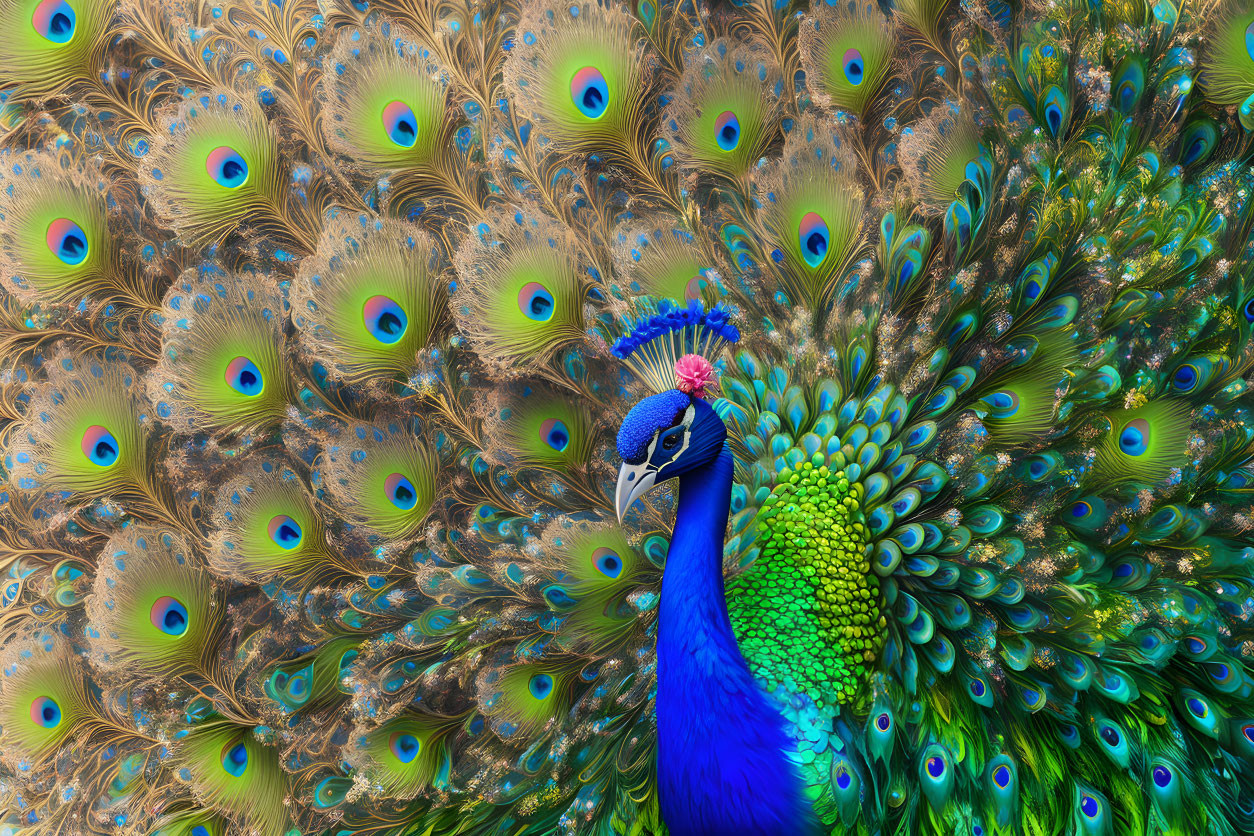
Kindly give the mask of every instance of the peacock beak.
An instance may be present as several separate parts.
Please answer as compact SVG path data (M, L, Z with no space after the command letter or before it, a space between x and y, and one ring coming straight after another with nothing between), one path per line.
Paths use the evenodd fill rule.
M615 500L618 519L621 524L627 511L634 502L649 491L655 485L657 470L647 462L635 465L625 463L621 466L617 483Z

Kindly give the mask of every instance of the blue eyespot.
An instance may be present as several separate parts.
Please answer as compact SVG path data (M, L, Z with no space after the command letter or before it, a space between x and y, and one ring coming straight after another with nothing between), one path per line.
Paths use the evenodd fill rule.
M994 392L988 399L991 418L1011 418L1019 411L1020 400L1018 394L1009 390Z
M1080 805L1082 813L1087 817L1091 819L1096 818L1100 810L1100 805L1096 798L1086 794L1082 796Z
M207 828L202 825L196 825L192 830L190 836L213 836Z
M973 678L970 683L970 690L975 697L983 697L987 691L985 683L981 679Z
M593 552L593 562L599 572L610 578L616 578L621 574L623 567L622 561L618 554L608 547L600 547Z
M537 700L544 700L551 694L553 687L553 681L552 677L546 674L535 674L530 678L529 685L529 690L532 696Z
M57 702L50 697L42 696L33 700L30 709L30 717L35 724L43 728L51 729L56 727L61 723L62 713Z
M163 633L175 637L184 635L188 628L188 613L184 604L171 596L164 596L157 599L150 609L150 620L154 627Z
M875 723L880 732L887 732L891 727L891 717L886 713L881 713L876 718Z
M238 356L228 363L224 377L230 387L241 394L251 398L260 394L264 388L264 383L260 370L250 359L244 356Z
M850 48L842 55L842 67L845 78L853 86L859 86L864 81L865 63L861 52L855 48Z
M85 233L79 225L66 218L59 218L52 221L47 228L45 241L48 248L61 262L69 266L76 266L85 261L89 253L89 244Z
M1209 713L1207 705L1199 698L1194 697L1188 699L1186 703L1188 710L1196 717L1200 719L1205 719Z
M594 120L600 118L608 108L609 100L609 91L607 82L604 76L597 68L589 66L576 71L570 85L572 99L577 108L584 116Z
M1152 778L1155 785L1161 788L1165 788L1171 783L1172 775L1169 769L1161 765L1156 765L1152 772Z
M1011 775L1010 769L1003 764L996 767L992 773L993 781L999 788L1004 789L1009 786Z
M946 766L944 760L938 756L931 756L926 763L926 769L928 774L933 778L939 779L944 774Z
M410 763L417 757L421 749L421 742L417 737L411 734L398 732L391 735L389 741L389 747L393 755L402 763Z
M570 433L564 422L555 418L550 418L543 421L540 426L539 435L542 442L557 452L564 452L570 444Z
M277 545L286 550L290 550L299 546L303 538L303 532L301 526L291 517L287 515L276 515L269 521L268 532L271 540Z
M85 430L81 443L81 450L88 460L99 467L108 467L114 464L119 458L120 450L117 440L108 430L101 426L94 425Z
M213 180L221 186L228 189L237 189L247 181L249 172L248 164L241 155L229 146L220 146L209 153L206 159L206 169Z
M715 140L719 148L728 152L735 150L740 142L741 132L740 124L734 112L729 110L721 113L715 120Z
M385 478L385 494L391 504L401 510L406 511L413 509L418 501L416 491L411 481L400 473L393 473Z
M389 345L400 341L407 330L408 319L406 313L396 301L384 295L376 295L369 298L363 305L363 321L369 334L381 343Z
M1251 60L1254 60L1254 22L1251 22L1246 28L1244 36L1244 42L1247 53Z
M1121 739L1117 730L1110 726L1103 726L1098 734L1104 742L1113 747L1118 746Z
M822 264L827 255L830 241L830 234L826 222L816 212L808 212L803 217L799 226L799 241L802 257L810 267L815 268Z
M399 147L411 148L415 145L417 137L417 121L411 108L402 101L392 101L384 107L382 114L382 122L389 139Z
M1254 297L1252 297L1243 305L1243 315L1247 322L1248 323L1254 323Z
M229 774L235 777L241 777L247 769L248 759L248 752L244 743L227 743L224 747L221 754L221 762L224 770Z
M1141 456L1147 452L1150 439L1150 429L1148 421L1143 418L1130 420L1120 431L1119 440L1120 449L1126 456Z
M842 790L847 789L850 785L852 780L848 772L842 769L836 778L837 782L838 788Z
M32 26L41 37L57 45L68 43L74 35L76 26L76 13L66 0L42 0L36 5L32 18Z
M1197 382L1198 377L1196 368L1190 364L1184 364L1177 369L1174 374L1172 380L1173 385L1178 391L1187 392L1193 389Z
M538 282L529 282L523 286L518 295L518 307L527 318L540 322L546 322L552 319L555 310L554 299L551 293L542 285Z

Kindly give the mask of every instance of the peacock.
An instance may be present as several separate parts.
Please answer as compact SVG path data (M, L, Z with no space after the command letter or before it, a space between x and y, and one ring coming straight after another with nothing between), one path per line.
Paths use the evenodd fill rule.
M1240 0L0 0L0 836L1237 836L1254 830L1254 5Z

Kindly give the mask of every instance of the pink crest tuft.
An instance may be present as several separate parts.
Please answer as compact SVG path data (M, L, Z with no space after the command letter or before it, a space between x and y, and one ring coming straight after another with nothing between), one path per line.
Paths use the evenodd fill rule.
M703 398L707 397L711 393L706 390L711 390L717 386L717 377L713 366L708 359L700 355L694 354L687 354L677 360L674 367L677 379L677 388L681 391Z

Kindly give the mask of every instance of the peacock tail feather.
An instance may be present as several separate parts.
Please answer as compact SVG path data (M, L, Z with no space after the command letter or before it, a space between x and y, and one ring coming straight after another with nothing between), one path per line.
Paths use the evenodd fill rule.
M678 158L694 171L721 175L734 180L740 177L765 154L778 129L780 95L783 91L783 80L768 53L759 44L737 45L719 41L694 58L681 82L680 93L673 98L662 121L672 134ZM683 298L674 294L657 294L665 297Z
M522 114L537 121L549 139L575 152L598 152L626 156L632 153L644 117L648 88L647 66L641 59L637 23L619 7L585 3L558 9L540 3L524 10L521 28L504 68L506 82Z
M1250 382L1254 364L1254 11L1237 0L708 2L503 0L0 0L0 836L1088 836L1239 836L1254 833L1254 428Z
M93 712L91 699L84 687L83 666L64 637L49 631L40 630L14 636L4 645L0 671L0 716L5 760L15 767L20 763L37 764L55 757L88 723Z
M125 493L143 493L149 486L148 424L142 411L138 381L134 369L121 357L63 354L49 359L49 378L33 387L23 421L15 425L7 444L8 467L19 486L26 490L49 492L71 502L86 503L98 498Z
M430 65L431 51L407 37L405 32L393 30L387 34L344 30L334 51L326 60L334 62L334 71L327 80L327 115L322 124L332 147L344 156L379 172L419 172L441 165L449 140L449 122L445 120L445 95L439 71Z
M443 259L426 232L405 223L365 216L338 218L327 226L316 253L304 261L291 290L293 318L311 352L324 361L329 371L350 381L385 383L399 377L406 380L426 364L422 358L435 347L435 336L447 322L449 306Z
M37 99L59 93L84 77L92 77L103 58L116 8L115 0L16 0L0 10L0 25L6 33L5 43L0 48L0 70L9 85L13 85L10 95L19 98Z
M565 246L568 233L550 219L518 213L498 215L477 223L457 254L456 263L460 287L452 300L454 320L488 361L514 368L538 365L557 349L583 337L583 282L571 253Z
M69 302L91 294L117 292L121 267L115 235L108 221L107 192L99 188L101 180L90 180L91 171L65 170L55 156L27 155L19 159L10 157L9 181L0 193L0 268L11 291L31 301Z
M282 421L295 396L295 386L278 341L285 301L264 277L229 276L211 269L185 273L165 296L161 360L148 384L158 416L181 433L234 431L249 432Z
M327 568L335 562L328 549L323 522L301 478L284 460L264 458L247 463L238 474L221 485L214 498L217 529L209 544L209 561L221 574L257 581L273 578L281 574L301 576Z
M863 194L853 172L854 164L839 136L813 121L801 122L790 135L780 159L761 173L760 194L761 212L753 219L762 240L764 268L774 271L787 303L822 311L830 304L863 243Z
M88 608L92 626L88 637L106 666L163 677L204 668L206 653L215 647L222 622L222 606L211 579L178 533L159 529L133 527L120 532L107 542L100 560Z
M892 72L895 41L894 25L872 4L855 2L848 4L815 4L799 26L797 44L807 75L813 79L812 94L825 106L862 117Z
M289 817L284 803L287 790L287 780L274 750L258 741L253 730L220 720L211 719L188 728L177 742L176 757L195 794L207 806L219 811L232 820L239 821L262 836L280 836L288 831Z
M344 516L369 531L382 542L407 541L418 535L436 503L441 466L439 451L417 429L390 422L385 426L356 426L347 428L335 441L324 448L317 475L317 481Z
M139 174L150 203L163 220L192 247L220 244L248 219L256 218L273 232L283 232L286 199L281 157L275 136L257 104L225 92L202 95L173 109L162 119L166 128L158 137Z

